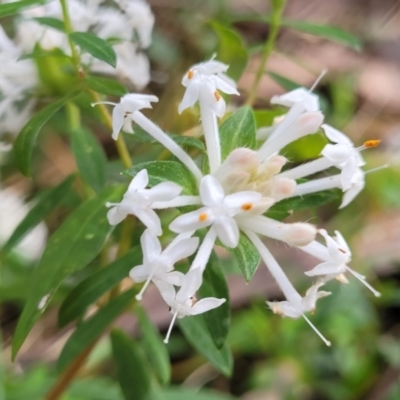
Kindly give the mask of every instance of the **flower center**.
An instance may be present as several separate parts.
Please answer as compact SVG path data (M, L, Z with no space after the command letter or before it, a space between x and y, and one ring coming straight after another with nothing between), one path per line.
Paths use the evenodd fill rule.
M201 222L203 222L207 220L208 218L208 217L207 213L203 213L199 215L198 220Z
M252 209L253 208L253 204L251 203L246 203L241 206L243 207L241 207L243 211L248 211Z
M187 74L188 79L192 79L194 75L194 74L193 70L189 70Z

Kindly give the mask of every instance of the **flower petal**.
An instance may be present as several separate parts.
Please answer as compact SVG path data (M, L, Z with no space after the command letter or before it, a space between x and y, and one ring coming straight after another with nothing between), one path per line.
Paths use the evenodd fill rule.
M130 269L132 270L129 273L130 278L135 282L139 283L147 280L151 272L150 268L147 265L143 264Z
M220 216L213 225L218 237L224 245L230 248L234 248L237 247L239 240L239 229L237 224L234 218L224 216Z
M202 270L199 268L195 268L197 269L190 270L185 276L181 287L176 296L176 301L183 304L189 299L194 296L196 292L200 287L202 283Z
M157 214L151 209L145 209L140 207L136 207L135 210L135 214L138 219L149 229L156 235L159 236L162 234L161 222Z
M168 201L173 199L181 193L182 189L180 186L175 183L171 182L163 182L156 185L152 188L147 191L146 195L151 202L162 201Z
M148 264L154 261L160 257L162 250L161 244L157 237L150 229L146 229L142 235L140 239L142 249L143 253L144 264Z
M335 143L342 144L352 148L354 147L353 142L343 133L338 130L327 124L324 124L321 126L325 133L325 134L329 140Z
M119 132L120 132L124 124L124 112L122 106L119 104L114 107L112 114L112 129L113 127L112 138L115 140L119 139L118 138Z
M226 300L227 299L220 299L212 297L208 297L210 298L206 298L202 299L195 303L195 305L191 307L190 311L190 315L197 315L218 307L223 304Z
M178 261L182 259L186 258L190 256L197 250L199 243L199 239L200 238L196 237L191 238L183 239L179 241L173 242L165 249L162 255L164 259L164 256L168 260L170 264L174 265Z
M344 272L344 268L341 268L342 266L336 262L330 261L329 262L325 262L318 265L316 267L309 271L308 271L304 273L308 276L313 276L339 274Z
M228 195L224 198L223 203L225 205L232 210L234 216L238 212L248 211L252 210L255 205L261 200L263 194L253 191L243 191Z
M222 186L214 176L210 175L207 175L202 178L200 185L200 194L203 204L207 206L213 206L219 204L221 204L225 196Z
M170 307L174 307L175 303L176 292L174 286L171 284L165 281L161 280L153 280L154 284L156 285L159 290L161 295L164 300Z
M119 212L119 206L115 206L110 209L107 214L107 218L110 225L116 225L126 218L127 215L128 214Z
M338 164L346 162L350 157L353 151L352 150L349 146L340 144L333 145L331 144L327 144L323 149L321 152L322 155L332 162L336 164Z
M181 233L193 231L209 226L214 222L215 218L211 211L208 207L203 207L195 211L184 214L176 218L169 226L170 230L176 233Z
M233 94L238 95L240 94L236 88L236 84L231 80L228 81L219 76L214 76L210 77L214 83L216 88L224 93L229 94Z
M147 185L149 181L148 174L146 169L143 169L134 177L129 186L126 194L130 194L136 192L137 190L144 189Z
M185 109L186 109L193 106L199 98L200 89L199 85L199 81L194 80L190 82L189 82L186 89L184 96L180 104L179 103L178 111L180 115Z
M164 281L169 283L175 286L182 286L182 285L184 281L184 277L185 275L181 272L177 271L173 271L171 272L162 274L163 278ZM161 274L156 275L159 276L161 276Z

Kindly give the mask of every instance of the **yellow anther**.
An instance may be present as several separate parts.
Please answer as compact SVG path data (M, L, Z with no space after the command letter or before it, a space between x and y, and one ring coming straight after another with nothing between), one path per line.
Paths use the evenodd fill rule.
M381 141L377 139L375 140L368 140L364 142L363 146L367 148L373 148L378 146L379 145Z
M220 93L216 90L214 93L214 95L217 101L218 101L222 98L221 97Z
M253 207L252 203L246 203L244 204L243 204L241 208L242 208L243 211L248 211L252 209Z
M200 214L198 219L199 219L200 222L203 222L207 220L208 216L206 213L201 213L203 214Z
M193 70L189 70L187 74L188 79L192 79L194 75L194 74Z

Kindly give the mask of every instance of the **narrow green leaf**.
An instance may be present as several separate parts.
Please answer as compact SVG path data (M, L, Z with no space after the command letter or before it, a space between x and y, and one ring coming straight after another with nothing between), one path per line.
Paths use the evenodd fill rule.
M52 58L64 58L69 59L70 57L64 53L59 49L45 50L41 49L37 46L31 53L25 54L19 57L17 61L19 61L29 59L35 59L51 57Z
M321 206L340 199L340 190L329 190L305 195L300 197L300 196L290 198L282 200L276 204L271 207L265 215L270 216L276 213L281 213L286 212L287 214L291 214L296 211L307 209L315 209Z
M168 351L161 337L157 328L152 323L144 310L138 307L136 312L140 325L140 329L142 333L142 338L140 342L141 347L142 347L150 365L158 379L160 383L164 385L170 382L171 369Z
M91 33L85 32L74 32L69 34L70 39L77 45L81 48L82 51L90 54L94 57L100 60L105 62L115 68L117 59L116 54L114 50L110 44L106 41L102 39Z
M44 0L24 0L20 1L16 1L11 3L1 4L0 7L0 18L7 16L9 16L17 13L27 7L32 6L36 4L42 4L46 1Z
M117 377L123 393L126 400L149 400L151 385L151 377L146 367L146 361L143 357L137 344L123 332L119 330L113 330L111 333L111 340L113 353L113 357L117 367Z
M234 249L228 248L227 249L236 259L239 267L241 270L247 282L249 282L257 269L259 265L261 259L259 254L252 242L247 238L248 237L241 232L239 241L239 245Z
M256 145L256 127L253 113L250 107L242 107L223 122L220 128L221 150L223 160L235 149L241 147L248 147L246 148L254 149Z
M315 24L304 21L300 21L284 20L282 25L302 32L317 36L333 41L337 42L358 51L362 50L362 44L360 39L353 35L337 27L326 25Z
M147 170L149 177L149 185L154 186L162 182L169 181L174 182L182 187L182 194L191 195L197 195L198 191L195 179L189 170L181 163L173 161L152 161L138 164L123 172L123 174L133 177L143 169Z
M61 32L65 32L64 22L59 19L51 17L37 17L32 19L34 20L40 24L57 30Z
M242 39L238 33L234 29L224 26L217 22L211 22L210 24L217 35L219 39L218 51L217 52L219 61L223 62L229 65L229 69L227 74L235 80L240 78L246 67L248 59L247 51Z
M80 174L83 179L94 191L98 192L103 189L106 181L106 167L107 159L103 149L91 132L84 128L71 130L71 146L78 168Z
M85 312L88 307L116 285L123 279L128 276L129 272L134 266L139 265L142 261L142 255L141 248L136 246L123 256L112 263L91 275L76 286L69 294L61 305L58 316L58 324L61 328L79 317Z
M94 259L103 246L113 227L109 225L106 215L107 211L105 202L119 200L126 186L116 186L107 188L95 197L84 202L70 215L50 238L40 261L32 273L30 289L24 309L18 323L13 340L13 358L15 356L32 327L44 311L50 299L62 281L71 274L81 269Z
M127 89L122 84L117 81L111 79L95 76L91 76L89 75L84 78L84 81L90 89L96 92L101 94L115 96L119 97L124 95L127 93Z
M281 75L271 71L268 71L267 74L277 83L284 89L288 91L291 91L300 87L301 87L301 85Z
M218 257L214 254L213 254L203 274L203 284L198 291L201 298L210 297L223 298L227 301L220 306L203 314L207 326L216 346L220 349L224 344L229 330L230 322L230 314L229 293L225 277L221 269Z
M113 299L105 306L97 311L97 313L81 323L70 337L64 346L57 362L57 370L62 371L82 353L88 346L92 344L121 313L127 308L134 298L135 290L132 289L121 294Z
M232 372L233 362L231 351L225 342L224 346L220 349L217 348L211 336L202 314L194 316L191 316L178 320L179 326L189 343L219 371L226 376L230 376Z
M11 236L3 247L3 251L8 251L17 244L37 225L58 205L62 202L66 194L70 189L75 176L70 176L56 187L47 191L32 208L16 228Z
M72 92L64 97L47 105L34 115L21 130L14 145L14 153L18 167L25 176L30 176L30 166L34 144L35 144L38 133L46 122L60 109L64 106L66 102L72 99L76 94L76 92Z

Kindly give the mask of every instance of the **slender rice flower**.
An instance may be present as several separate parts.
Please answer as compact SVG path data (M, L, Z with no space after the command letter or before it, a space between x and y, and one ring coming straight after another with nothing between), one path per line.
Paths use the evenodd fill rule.
M304 314L314 310L317 300L331 293L318 290L329 278L340 276L347 263L328 238L327 247L315 241L318 230L313 225L301 222L289 223L280 222L263 215L273 204L290 197L338 187L345 191L342 207L349 203L364 186L364 174L360 167L359 151L343 135L324 126L333 145L326 147L322 157L325 167L334 165L341 169L341 174L297 184L297 168L280 172L288 160L278 153L288 144L319 129L323 121L316 96L303 88L273 101L291 107L278 132L257 150L246 148L235 148L222 163L217 118L224 111L221 100L212 92L228 85L227 94L235 87L225 75L227 66L214 60L193 66L185 75L183 82L187 89L179 111L199 101L210 170L210 174L204 176L188 154L137 109L123 106L124 97L114 114L116 131L122 128L121 117L135 122L174 154L192 173L197 180L198 192L190 195L179 195L180 189L168 198L165 190L157 190L163 195L155 198L150 193L159 186L146 190L147 183L133 183L139 175L135 177L122 202L109 211L111 219L118 222L130 213L137 215L144 209L148 220L153 221L152 232L146 231L142 238L144 257L143 265L135 267L131 272L132 278L138 281L146 281L138 298L152 280L170 306L173 318L166 337L168 341L175 319L208 311L222 304L224 299L204 299L197 303L193 303L194 295L201 284L203 272L206 268L217 239L226 247L235 248L239 246L241 233L247 237L256 249L285 296L285 301L268 303L275 313L294 318L303 317L327 345L331 345ZM303 298L295 289L282 269L262 241L261 237L268 237L309 252L327 264L318 266L310 274L319 277ZM160 222L154 218L154 209L164 209L185 206L197 206L196 210L180 215L168 227L179 236L163 252L156 236L161 234ZM173 264L180 257L171 250L171 245L181 255L186 245L185 256L196 253L188 273L183 276L173 270ZM199 247L197 238L190 238L196 231L207 227L207 231ZM173 285L181 285L181 289L177 293ZM150 230L151 222L143 221ZM325 274L327 266L332 274ZM367 142L363 147L374 147Z
M183 188L172 182L162 182L150 189L145 189L149 181L147 170L142 170L132 180L121 202L119 203L107 203L106 207L112 207L107 214L108 221L111 225L115 225L119 223L129 215L134 215L150 230L159 237L162 233L161 224L159 218L152 208L153 203L163 201L168 201L178 196Z
M137 300L141 300L144 292L150 281L163 281L176 286L181 286L183 282L184 274L178 271L173 271L175 263L180 260L191 256L196 250L199 244L199 238L195 237L187 238L180 236L176 237L165 250L162 250L160 242L154 233L148 229L141 235L141 245L143 253L143 264L135 267L129 273L130 277L136 282L146 282L136 297Z
M217 121L217 117L221 117L225 112L225 102L219 91L228 94L232 94L239 95L235 82L225 75L228 66L211 58L209 61L192 66L183 77L182 82L186 89L183 99L178 108L179 114L188 107L192 107L198 100L200 107L200 114L206 143L208 152L208 156L211 174L215 172L221 164L221 152L219 135Z
M171 331L176 318L182 318L186 316L197 315L218 307L226 301L226 299L220 299L212 297L205 298L197 301L195 295L202 283L202 269L193 269L187 273L183 279L182 286L177 293L174 286L164 281L155 281L155 283L159 289L163 298L170 308L170 312L173 316L164 343L168 343Z
M334 279L336 279L343 283L348 283L347 279L344 274L348 272L355 277L373 293L376 297L380 297L380 293L376 291L373 287L366 282L366 278L349 267L348 265L351 261L351 252L345 240L339 231L335 231L335 237L329 236L326 230L320 228L319 234L323 236L326 242L326 247L320 243L315 241L306 246L299 248L302 250L310 254L323 261L311 270L304 273L308 276L313 277L318 277L320 281L325 282Z

